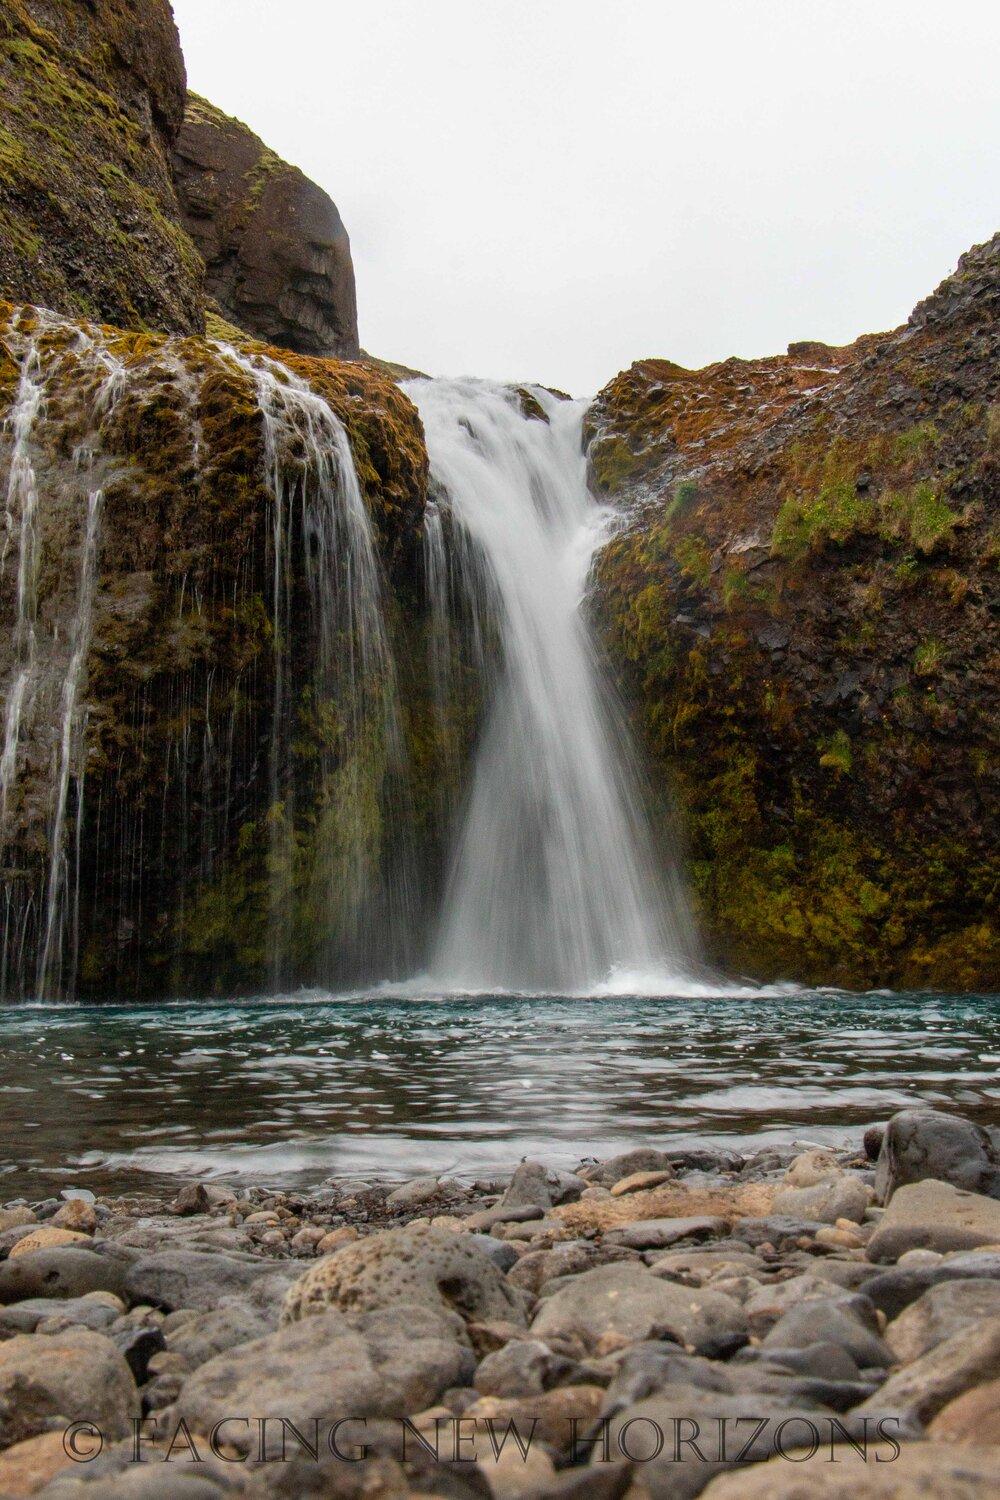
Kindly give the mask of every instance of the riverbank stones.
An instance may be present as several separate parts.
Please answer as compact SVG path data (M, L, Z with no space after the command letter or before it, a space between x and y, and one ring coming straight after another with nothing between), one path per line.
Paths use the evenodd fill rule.
M107 1337L87 1329L78 1328L52 1336L20 1335L0 1344L0 1449L42 1433L55 1423L93 1422L110 1441L127 1436L132 1418L141 1415L139 1396L126 1360Z
M197 1432L208 1432L219 1422L240 1413L291 1420L306 1432L315 1421L332 1422L342 1418L400 1417L426 1409L448 1388L471 1380L473 1364L468 1350L447 1335L446 1325L429 1313L408 1337L391 1315L377 1314L361 1318L353 1327L340 1313L328 1311L288 1324L264 1338L243 1343L210 1359L182 1384L176 1411ZM257 1443L253 1422L248 1430L234 1422L226 1437L240 1452Z

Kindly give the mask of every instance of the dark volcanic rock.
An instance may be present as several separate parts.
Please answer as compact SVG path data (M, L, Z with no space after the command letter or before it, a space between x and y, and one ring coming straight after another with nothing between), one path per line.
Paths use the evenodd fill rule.
M304 354L355 359L359 353L354 273L348 236L335 205L322 189L270 151L248 128L192 94L174 153L174 174L187 228L207 265L207 289L229 321L257 337Z
M906 1109L893 1116L886 1128L878 1158L875 1187L879 1203L887 1203L898 1187L927 1179L937 1179L966 1191L1000 1197L1000 1165L994 1145L985 1130L968 1120L930 1109Z
M995 375L1000 352L1000 236L963 256L957 269L901 329L834 350L799 344L774 359L728 360L695 372L659 358L639 361L600 392L587 417L593 478L628 518L599 558L593 604L622 688L631 698L660 783L673 791L691 855L692 882L713 958L737 972L821 984L992 991L1000 986L1000 933L995 904L995 828L1000 817L1000 723L995 712L1000 641L1000 428Z
M204 326L202 261L182 225L170 167L170 151L182 123L186 82L184 66L169 0L149 0L140 8L131 0L4 0L0 12L0 298L41 304L66 314L177 332L201 331Z

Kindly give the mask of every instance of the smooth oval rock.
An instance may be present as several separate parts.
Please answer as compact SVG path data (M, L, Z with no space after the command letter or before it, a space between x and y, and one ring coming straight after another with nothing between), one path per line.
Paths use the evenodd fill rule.
M832 1178L807 1187L787 1187L778 1192L774 1201L774 1213L834 1225L837 1219L844 1218L859 1221L868 1207L869 1191L860 1179L842 1173Z
M877 1263L894 1262L905 1252L915 1248L925 1248L943 1252L969 1250L977 1246L1000 1244L1000 1201L938 1180L930 1179L898 1187L866 1246L867 1259Z
M566 1332L579 1335L590 1348L611 1333L631 1342L667 1334L683 1343L698 1344L719 1333L745 1331L747 1321L738 1303L721 1293L681 1286L652 1275L646 1268L626 1263L601 1267L576 1276L543 1303L532 1324L532 1333L541 1337Z
M990 1137L980 1126L964 1118L927 1108L914 1108L898 1112L887 1124L881 1144L876 1169L875 1191L878 1203L888 1204L900 1187L928 1179L934 1179L971 1192L995 1195L1000 1191L1000 1160Z
M39 1250L0 1263L0 1304L8 1304L33 1297L62 1298L75 1298L100 1289L123 1297L127 1263L110 1255L99 1254L84 1245Z

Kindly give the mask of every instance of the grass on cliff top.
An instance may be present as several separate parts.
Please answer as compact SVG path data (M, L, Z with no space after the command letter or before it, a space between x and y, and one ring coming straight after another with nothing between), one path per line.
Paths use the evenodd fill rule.
M799 495L786 499L777 513L771 536L771 555L794 564L821 555L831 545L842 546L855 536L877 536L886 542L906 544L924 558L949 544L963 518L948 505L940 491L940 485L927 478L887 488L874 499L868 493L870 479L859 489L860 472L855 468L854 474L825 482L813 495ZM908 456L921 449L904 433L897 441L897 452ZM925 434L920 444L928 442Z

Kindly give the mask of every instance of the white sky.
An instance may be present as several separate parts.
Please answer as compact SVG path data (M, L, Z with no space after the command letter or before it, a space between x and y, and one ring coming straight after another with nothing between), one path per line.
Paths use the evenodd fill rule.
M835 343L894 326L946 275L964 249L1000 229L1000 6L993 0L652 0L173 0L192 87L244 122L331 193L352 236L362 343L370 352L436 373L536 380L588 395L635 359L657 354L693 367L728 356L781 352L790 340L816 338Z

